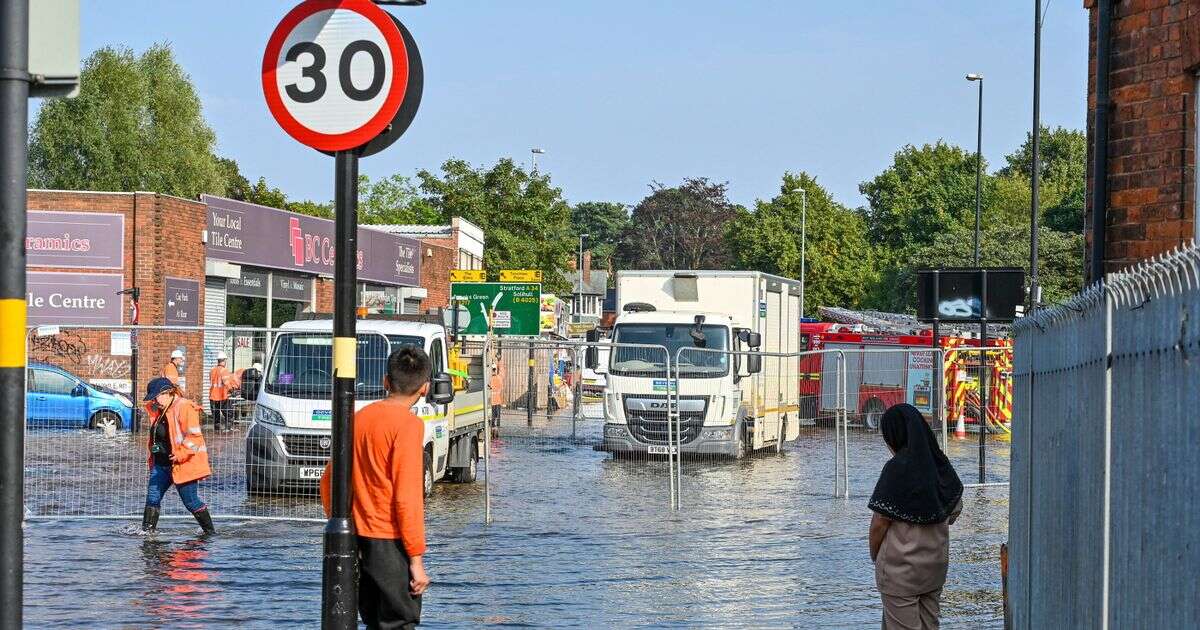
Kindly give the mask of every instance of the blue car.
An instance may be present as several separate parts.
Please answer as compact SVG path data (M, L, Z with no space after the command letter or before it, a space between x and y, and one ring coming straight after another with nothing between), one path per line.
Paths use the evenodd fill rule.
M85 382L77 376L56 366L32 361L28 366L26 392L26 408L27 426L74 428L86 428L103 431L108 430L127 430L132 426L133 403L128 396L114 390Z

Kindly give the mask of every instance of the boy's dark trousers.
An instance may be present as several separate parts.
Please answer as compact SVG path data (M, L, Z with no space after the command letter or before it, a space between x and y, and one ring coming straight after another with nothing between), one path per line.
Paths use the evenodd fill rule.
M363 622L369 629L394 630L414 628L420 623L421 597L412 595L410 589L411 576L409 566L409 559L400 540L370 538L359 536L357 540L360 563L359 612Z

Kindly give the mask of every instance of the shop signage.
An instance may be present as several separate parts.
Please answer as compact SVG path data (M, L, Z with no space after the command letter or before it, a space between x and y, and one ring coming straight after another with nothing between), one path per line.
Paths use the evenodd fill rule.
M83 212L28 211L27 216L27 235L25 241L28 266L123 270L124 215Z
M540 309L541 285L534 283L451 283L451 302L465 306L465 315L460 311L459 328L465 335L483 335L489 333L489 328L499 336L538 336L540 328Z
M272 298L277 299L310 302L312 298L311 287L311 279L290 275L276 273L272 274L273 288Z
M207 204L207 257L246 265L333 276L336 249L333 221L219 197L202 195L201 200ZM361 227L358 231L357 267L359 280L402 286L420 286L420 244L418 240Z
M268 287L270 280L269 274L265 272L252 271L242 266L240 277L236 278L231 278L226 281L226 291L228 295L250 297L266 298L268 294Z
M123 289L123 276L119 274L72 273L26 271L28 323L35 326L48 325L122 325L122 298L116 293Z
M169 277L165 277L164 303L164 321L167 326L194 326L199 325L200 281Z

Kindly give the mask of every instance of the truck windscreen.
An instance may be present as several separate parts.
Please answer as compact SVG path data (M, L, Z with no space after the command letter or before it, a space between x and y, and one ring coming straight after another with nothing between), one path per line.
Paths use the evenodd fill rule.
M703 349L697 348L690 334L693 324L620 324L615 327L613 342L619 346L613 349L610 361L610 372L615 375L653 377L666 377L666 357L661 349L637 347L620 347L620 344L638 344L666 346L672 362L679 360L678 372L681 377L701 378L725 376L728 372L729 355L722 352L728 349L728 328L716 325L704 325L700 327L706 342Z
M332 394L332 336L322 333L288 333L279 336L268 370L265 389L268 393L295 398L308 399L329 398ZM378 334L362 334L357 337L355 398L361 400L377 400L386 396L381 380L386 371L387 358L390 352L388 339Z

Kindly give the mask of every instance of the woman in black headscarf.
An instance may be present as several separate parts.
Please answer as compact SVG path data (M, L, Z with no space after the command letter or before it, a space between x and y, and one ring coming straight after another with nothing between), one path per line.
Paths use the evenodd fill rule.
M893 457L885 464L868 506L873 512L869 536L871 557L875 565L876 582L884 605L883 624L884 629L908 629L937 628L939 623L940 594L947 574L949 529L961 510L962 483L949 461L938 445L925 419L917 409L907 404L898 404L887 410L881 419L881 430L885 441L893 453Z

